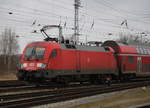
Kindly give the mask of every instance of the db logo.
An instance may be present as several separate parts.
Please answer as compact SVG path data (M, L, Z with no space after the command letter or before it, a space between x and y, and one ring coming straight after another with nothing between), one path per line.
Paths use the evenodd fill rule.
M34 67L35 65L35 63L30 63L29 66Z

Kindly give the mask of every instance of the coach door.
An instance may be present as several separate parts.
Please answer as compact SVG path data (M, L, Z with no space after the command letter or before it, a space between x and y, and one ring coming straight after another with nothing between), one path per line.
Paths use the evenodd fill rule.
M141 57L137 57L137 72L142 72L142 58Z
M79 72L80 72L81 68L80 63L80 51L77 50L76 53L76 62L77 60L76 67L76 71Z

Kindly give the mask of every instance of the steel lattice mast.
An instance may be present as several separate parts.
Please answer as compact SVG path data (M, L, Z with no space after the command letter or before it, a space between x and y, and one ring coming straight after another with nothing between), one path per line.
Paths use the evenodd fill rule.
M79 40L79 9L81 2L80 4L80 0L75 0L75 4L74 5L75 9L74 22L74 34L73 38L75 42L75 44L77 44Z

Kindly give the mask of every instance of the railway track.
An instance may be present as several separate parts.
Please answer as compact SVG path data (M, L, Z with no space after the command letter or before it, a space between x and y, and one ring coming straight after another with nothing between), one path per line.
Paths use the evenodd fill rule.
M50 84L46 84L38 86L34 84L29 84L23 81L14 80L11 80L7 81L0 81L0 93L9 92L21 91L30 90L38 90L43 89L56 88L60 88L64 87L64 85L58 84L53 84L55 83ZM148 81L149 80L150 82L150 78L139 78L137 79L133 79L132 82ZM86 83L88 84L80 84L82 85L77 84L71 85L67 85L70 87L84 86L88 86L91 84ZM117 82L113 82L111 83L115 83Z
M3 94L11 92L17 92L32 91L42 90L49 89L63 88L72 87L87 86L92 85L88 83L84 84L76 84L66 85L53 83L51 84L42 84L38 85L34 84L29 84L17 86L9 86L11 87L8 86L4 87L0 87L0 94Z
M44 104L58 102L62 101L67 100L84 97L86 96L90 96L103 93L111 92L116 91L133 88L144 86L146 86L150 85L150 81L145 81L141 82L124 83L116 84L112 84L111 86L103 85L93 85L89 86L75 87L71 87L55 89L45 89L38 91L39 90L35 91L25 92L17 92L9 94L1 94L0 97L1 101L0 103L0 107L5 108L10 108L23 107L39 105Z
M0 88L5 87L12 87L17 86L15 87L19 86L22 86L26 84L24 81L12 80L9 80L5 81L0 81Z
M34 90L39 90L43 89L56 88L53 86L54 87L47 85L45 85L37 86L33 84L34 85L26 85L18 86L14 87L16 86L12 87L0 87L0 93L16 92L25 91L31 90L33 91Z

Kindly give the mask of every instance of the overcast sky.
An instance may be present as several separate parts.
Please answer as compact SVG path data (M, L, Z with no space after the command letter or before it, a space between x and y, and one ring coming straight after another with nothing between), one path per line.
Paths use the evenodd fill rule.
M88 41L92 40L103 41L110 39L116 39L120 32L137 34L141 32L150 33L150 0L81 0L81 6L79 11L80 33L80 41L85 41L85 36L87 36ZM21 50L22 51L26 44L33 41L39 41L43 39L43 35L39 33L31 33L35 30L39 31L40 27L41 29L43 25L61 24L63 28L63 33L66 38L72 35L74 31L72 29L74 25L74 0L0 0L0 32L4 31L5 28L10 28L17 33L16 34L20 36L18 39ZM127 20L128 28L124 23L121 27L121 23L126 20ZM112 36L107 34L112 33ZM66 28L64 25L66 22Z

